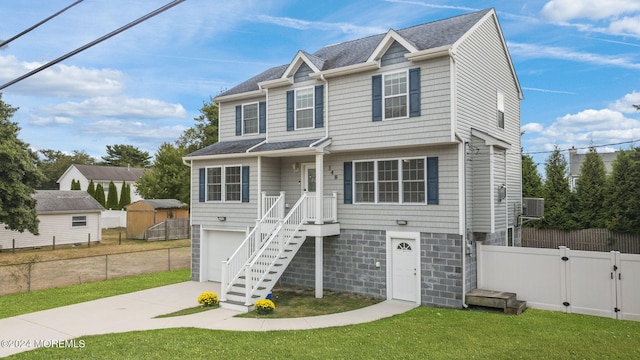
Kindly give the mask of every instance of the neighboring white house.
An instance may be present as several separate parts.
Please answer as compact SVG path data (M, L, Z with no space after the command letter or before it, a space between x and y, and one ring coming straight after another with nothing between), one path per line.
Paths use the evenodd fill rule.
M192 280L221 282L221 300L226 304L250 305L264 295L277 283L315 287L318 297L324 288L429 305L462 308L466 292L477 287L475 241L503 245L520 242L518 219L521 212L520 101L523 95L494 9L489 9L325 47L312 54L301 50L287 64L269 69L214 98L220 109L219 142L189 154L183 159L191 166Z
M573 145L569 152L569 163L570 183L570 187L572 191L576 190L577 179L579 178L582 165L586 157L586 153L580 155ZM613 164L615 161L619 152L615 150L614 152L602 153L598 153L598 154L602 160L605 167L605 174L610 175L613 169Z
M136 193L136 181L142 176L144 169L140 168L87 165L80 165L74 164L69 167L58 180L59 186L59 190L71 190L71 184L73 180L80 181L81 189L86 191L91 180L93 180L95 187L99 184L103 185L106 200L109 187L109 183L113 180L118 192L118 199L121 197L122 183L125 182L130 185L131 193L131 203L143 199Z
M39 221L39 236L34 235L26 231L22 233L8 230L0 224L0 249L12 249L15 241L15 248L27 248L47 246L52 246L55 238L55 245L85 243L89 240L93 242L101 240L101 231L100 216L104 208L91 196L85 191L38 190L33 196L37 200L36 209Z

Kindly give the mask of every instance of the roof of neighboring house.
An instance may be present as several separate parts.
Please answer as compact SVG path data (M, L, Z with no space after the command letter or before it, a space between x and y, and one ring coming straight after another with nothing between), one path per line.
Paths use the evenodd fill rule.
M145 200L140 200L126 206L125 208L130 206L136 203L141 202L146 203L157 209L181 208L188 206L186 204L176 199L143 199Z
M32 197L37 200L36 208L37 214L56 213L76 213L99 212L105 210L94 198L85 191L75 190L68 191L54 190L38 190Z
M487 9L479 11L415 26L396 31L397 33L414 46L418 51L437 48L443 46L452 45L457 41L488 13L492 10ZM365 63L387 34L385 33L327 46L312 54L303 52L320 71L330 70L357 64ZM271 68L260 74L234 87L219 95L219 97L259 90L259 83L264 81L280 79L290 64L287 64Z
M230 141L225 141L216 143L187 155L186 158L200 156L223 155L236 154L287 150L310 148L315 143L314 147L323 144L326 140L322 142L317 139L296 140L292 141L274 142L266 143L264 138L259 139L242 140Z
M108 166L86 165L73 164L65 172L58 181L63 178L72 167L75 167L87 180L102 181L109 181L120 182L124 181L135 182L141 177L145 169L143 168L124 167Z

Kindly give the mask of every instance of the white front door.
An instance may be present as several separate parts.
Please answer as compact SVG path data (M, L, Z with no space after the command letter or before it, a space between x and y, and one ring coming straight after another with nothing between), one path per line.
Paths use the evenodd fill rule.
M316 169L315 164L304 164L303 166L302 177L303 175L302 183L303 189L302 187L303 192L314 193L316 192Z
M392 264L392 298L402 300L413 301L417 301L418 290L417 285L418 274L417 255L416 241L414 239L398 238L391 238Z

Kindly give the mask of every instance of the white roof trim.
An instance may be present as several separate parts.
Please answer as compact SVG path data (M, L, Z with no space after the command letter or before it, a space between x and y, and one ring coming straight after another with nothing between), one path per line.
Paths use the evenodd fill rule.
M487 133L477 129L471 128L471 135L484 140L485 144L489 146L496 146L503 149L511 149L511 144L502 140L498 139L495 137Z
M303 51L299 50L298 52L290 64L284 72L282 76L283 78L287 77L293 77L298 69L303 63L305 63L310 67L314 73L321 72L315 65L308 57Z
M290 77L286 78L281 78L270 80L265 81L258 83L258 85L261 89L265 89L278 87L285 86L292 84L293 84L293 79Z
M390 29L367 60L367 62L373 62L379 60L386 52L395 40L399 43L404 47L411 53L418 52L418 49L411 43L404 38L398 33L394 30Z
M351 74L361 72L372 70L376 70L380 68L379 63L376 61L372 62L360 63L338 68L324 71L312 74L309 76L316 79L319 79L324 76L326 78L339 76Z
M414 62L424 60L445 56L451 56L451 45L445 45L435 48L427 49L412 53L408 53L404 55L407 59Z
M260 89L258 90L257 90L230 95L217 97L214 99L216 102L227 101L242 100L250 98L252 98L265 95L265 91L261 89Z

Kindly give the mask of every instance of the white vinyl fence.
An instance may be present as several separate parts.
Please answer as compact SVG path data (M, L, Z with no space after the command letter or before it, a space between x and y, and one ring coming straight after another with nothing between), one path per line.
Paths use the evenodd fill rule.
M557 249L544 249L482 245L478 242L478 288L517 293L518 299L527 301L527 305L534 308L615 318L619 319L640 321L640 255L630 254L623 254L613 251L609 253L571 250L565 247Z
M127 224L127 212L124 210L106 210L101 213L101 228L106 229L122 227L126 228Z

